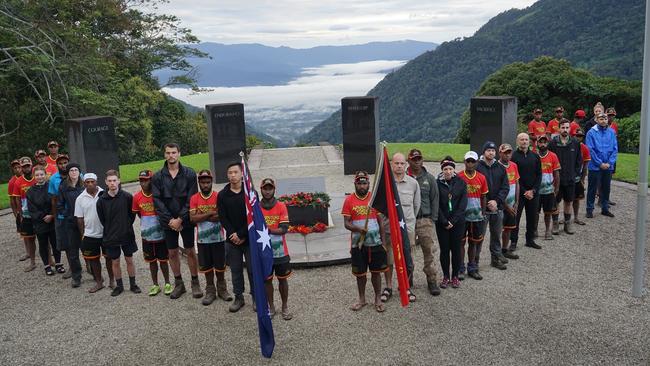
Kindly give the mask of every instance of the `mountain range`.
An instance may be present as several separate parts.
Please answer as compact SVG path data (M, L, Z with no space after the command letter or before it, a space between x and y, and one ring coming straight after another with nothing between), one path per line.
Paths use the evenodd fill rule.
M368 94L379 98L380 138L389 141L452 141L460 126L460 118L470 99L488 76L508 64L519 61L526 62L545 55L568 60L571 64L599 75L634 80L641 78L642 70L645 0L541 0L524 9L511 9L492 18L471 37L446 42L412 60L398 70L387 75ZM320 141L342 142L340 109L299 139L302 143L316 143Z

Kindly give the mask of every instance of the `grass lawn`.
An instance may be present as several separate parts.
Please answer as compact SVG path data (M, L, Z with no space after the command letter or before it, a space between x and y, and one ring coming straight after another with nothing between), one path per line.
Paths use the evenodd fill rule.
M465 152L469 149L469 145L463 144L435 143L389 143L388 148L390 154L397 152L401 152L406 155L410 149L417 148L421 150L426 160L431 161L439 161L447 155L451 155L456 161L462 161ZM638 155L621 153L618 160L617 169L614 179L633 183L636 182L638 175ZM140 170L149 169L157 172L163 164L163 160L159 160L144 163L120 165L120 173L122 178L122 182L131 182L136 181ZM208 153L190 155L181 157L181 162L197 171L203 169L209 169ZM7 193L7 184L0 184L0 209L9 207L9 203Z

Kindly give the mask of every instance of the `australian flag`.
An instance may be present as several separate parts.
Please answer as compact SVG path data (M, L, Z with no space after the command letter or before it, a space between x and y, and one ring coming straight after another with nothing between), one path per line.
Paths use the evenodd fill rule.
M384 146L377 169L370 206L380 212L388 218L393 252L395 269L399 287L401 304L406 307L409 303L409 299L408 294L410 273L408 268L412 268L410 248L406 225L402 208L394 177L390 168L387 151L387 148Z
M263 356L267 358L271 358L275 345L274 336L268 303L264 284L266 279L271 273L273 265L273 254L270 241L270 237L258 199L257 193L253 188L252 181L244 159L242 156L243 187L245 194L248 229L248 235L253 281L253 291L256 305L261 351Z

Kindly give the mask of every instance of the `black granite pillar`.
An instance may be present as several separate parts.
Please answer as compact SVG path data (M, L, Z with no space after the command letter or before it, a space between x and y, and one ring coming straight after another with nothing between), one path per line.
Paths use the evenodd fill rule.
M347 97L342 99L342 127L343 143L344 175L354 174L361 169L371 174L375 172L379 150L379 134L378 101L377 97L366 96L364 97Z
M214 179L215 183L223 183L227 182L226 166L231 162L241 160L239 153L246 150L246 137L244 113L244 106L240 103L230 103L226 104L218 104L206 105L206 113L208 117L208 143L210 155L210 166L215 178Z
M470 148L480 155L483 144L487 141L493 141L498 146L503 143L510 143L514 148L516 143L517 127L517 101L516 97L508 96L484 96L472 98L470 108Z

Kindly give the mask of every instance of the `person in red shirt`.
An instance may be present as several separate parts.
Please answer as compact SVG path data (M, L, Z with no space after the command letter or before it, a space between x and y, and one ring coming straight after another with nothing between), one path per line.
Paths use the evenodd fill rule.
M10 162L10 166L12 171L12 175L8 183L7 192L9 198L10 206L15 218L16 228L16 232L20 235L20 224L19 217L17 213L20 208L20 202L19 197L17 197L12 194L15 181L22 175L22 169L19 161L20 160L16 159ZM28 259L29 255L26 250L24 255L19 258L19 261L24 261Z
M262 179L260 187L262 195L261 208L268 229L271 237L271 244L273 251L274 261L272 273L265 281L265 288L269 304L271 314L272 318L276 312L273 297L274 291L272 279L273 279L273 272L279 283L278 288L282 303L282 308L281 312L283 320L288 320L292 319L292 315L288 309L288 279L292 273L290 262L290 258L285 236L289 226L289 220L288 211L286 205L275 198L275 184L273 179L269 178Z
M22 157L19 160L23 175L17 178L14 182L12 191L10 192L13 197L20 200L20 204L15 209L14 214L18 219L20 223L20 233L23 239L27 254L29 255L30 263L23 271L30 272L36 268L35 259L35 251L36 247L35 240L35 233L27 205L26 192L35 184L35 180L32 175L32 160L28 157Z
M49 153L47 157L47 164L49 165L56 166L56 162L59 155L59 143L53 140L49 142L48 143L48 147Z
M465 212L465 229L466 233L465 237L461 242L461 254L460 252L461 265L459 273L459 279L463 279L462 274L465 269L464 263L465 253L465 238L467 241L467 255L468 259L467 268L467 275L477 280L481 280L482 276L480 275L478 266L482 244L484 238L485 222L485 213L487 202L488 185L485 176L476 170L478 159L478 154L473 151L469 151L464 155L465 166L465 170L459 173L458 177L466 183L467 187L467 204Z
M532 141L534 142L541 136L546 134L546 123L541 119L543 112L541 108L536 108L533 112L534 119L529 122L528 127L528 133L531 137Z
M513 150L512 145L505 143L499 147L499 163L505 167L508 178L509 191L504 204L503 230L502 237L502 252L507 259L519 259L519 256L512 251L509 246L511 231L517 227L516 217L519 202L520 190L519 181L520 177L517 164L511 161Z
M574 118L572 122L570 124L570 133L569 131L570 136L575 136L577 131L580 129L584 121L586 114L584 110L577 110L574 114Z
M140 224L144 261L149 264L153 285L147 295L154 296L161 292L158 280L158 270L159 266L163 275L165 283L163 293L168 296L172 293L172 287L169 279L168 252L161 226L157 215L155 211L151 187L151 179L154 173L150 170L144 170L139 173L139 181L141 189L133 196L132 211L140 217Z
M538 139L538 146L541 163L542 177L539 191L540 197L540 206L544 213L545 230L545 240L553 240L551 227L552 219L552 215L557 214L557 208L556 197L559 191L560 178L559 175L560 165L559 160L556 154L548 150L548 139L545 135Z
M48 160L47 153L43 150L37 150L35 153L35 158L37 162L38 165L40 165L45 168L47 178L49 179L50 176L58 172L58 167L57 169L56 163L52 164L48 164Z
M225 233L219 220L217 192L212 189L213 178L210 170L200 170L197 175L199 191L190 197L189 212L190 222L196 225L196 237L198 252L199 272L204 274L206 279L206 289L202 304L207 306L211 304L218 296L225 301L232 301L232 296L226 291L225 270L226 272ZM215 276L218 281L215 287Z
M560 134L559 126L561 121L565 118L563 117L564 109L562 106L558 106L555 110L555 118L548 122L546 132L550 139L551 139Z
M612 127L612 129L618 137L618 125L616 121L615 120L617 113L615 109L616 108L611 107L609 108L608 108L606 112L608 119L608 124L611 129Z
M375 295L374 307L377 312L385 311L381 298L381 273L388 272L387 254L382 244L384 240L384 230L383 221L379 219L376 210L369 207L371 195L369 191L369 174L361 170L355 174L355 192L347 197L344 202L341 213L343 215L345 228L351 232L351 244L352 274L356 277L358 292L358 301L349 308L354 311L360 310L367 305L365 297L365 289L367 281L366 273L369 269L371 273L371 280Z
M580 129L576 133L576 138L580 143L583 162L582 170L581 175L579 179L576 183L575 192L575 199L573 202L574 219L574 223L581 225L585 225L585 222L579 220L578 216L580 205L580 201L585 198L585 179L587 175L588 171L588 165L591 158L589 149L584 142L585 133Z

